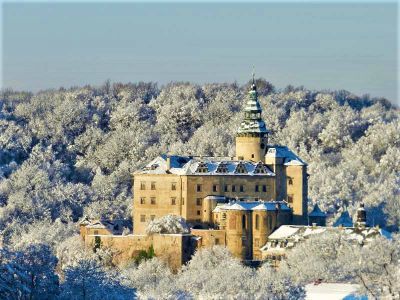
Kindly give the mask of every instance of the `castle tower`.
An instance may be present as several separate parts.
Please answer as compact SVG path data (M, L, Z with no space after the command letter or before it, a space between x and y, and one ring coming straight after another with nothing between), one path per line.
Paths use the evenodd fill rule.
M236 159L239 160L264 161L264 157L266 152L268 131L264 122L261 117L262 110L259 102L258 101L258 96L256 86L254 80L254 74L253 77L253 83L251 87L245 109L245 116L236 134Z

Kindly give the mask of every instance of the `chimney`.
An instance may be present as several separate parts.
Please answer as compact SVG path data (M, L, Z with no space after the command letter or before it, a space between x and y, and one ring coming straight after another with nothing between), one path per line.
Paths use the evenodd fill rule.
M168 172L171 168L171 159L169 155L168 155L166 159L167 170Z

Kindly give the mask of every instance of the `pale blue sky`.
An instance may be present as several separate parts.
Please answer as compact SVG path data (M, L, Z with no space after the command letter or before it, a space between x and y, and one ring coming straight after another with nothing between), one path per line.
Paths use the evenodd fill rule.
M345 89L360 95L368 93L372 96L383 96L396 103L397 98L398 54L397 18L398 8L396 2L381 4L368 2L342 3L298 3L122 3L114 4L105 2L87 3L4 3L2 9L3 59L2 70L4 87L37 91L41 89L90 84L98 85L109 79L113 82L157 81L161 84L171 81L214 82L246 82L250 77L254 64L257 76L264 77L279 88L288 85L302 85L311 89Z

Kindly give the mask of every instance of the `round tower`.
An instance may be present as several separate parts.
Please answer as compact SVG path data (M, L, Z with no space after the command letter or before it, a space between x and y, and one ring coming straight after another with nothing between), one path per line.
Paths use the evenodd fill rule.
M251 87L245 109L245 116L236 134L236 159L239 160L264 161L264 157L266 152L267 144L268 131L264 122L261 117L262 110L259 101L253 74L253 83Z

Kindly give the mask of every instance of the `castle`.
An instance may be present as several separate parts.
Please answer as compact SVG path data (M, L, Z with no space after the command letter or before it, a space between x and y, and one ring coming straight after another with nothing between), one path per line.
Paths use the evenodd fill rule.
M156 252L164 255L171 250L167 235L163 237L146 236L146 227L150 221L168 215L175 215L183 217L191 227L190 236L195 238L197 248L219 245L226 246L233 255L244 260L261 260L261 248L266 244L268 236L282 225L308 225L312 217L307 214L307 195L308 183L307 164L285 146L268 145L268 130L261 116L262 109L258 99L257 89L254 80L249 92L244 111L244 116L236 135L236 157L216 157L161 155L133 174L133 234L118 237L109 225L96 225L90 222L82 223L81 232L86 244L93 244L96 238L101 239L103 244L118 248L124 257L134 256L137 250L153 245ZM190 258L188 237L182 238L179 244L181 263ZM176 253L170 255L168 259L175 257ZM156 243L166 243L164 247ZM106 230L99 232L100 227Z

